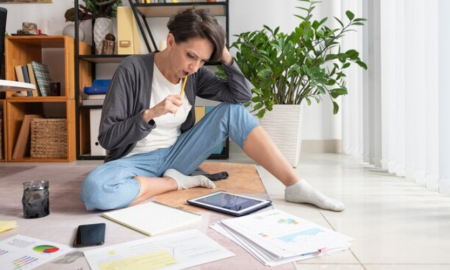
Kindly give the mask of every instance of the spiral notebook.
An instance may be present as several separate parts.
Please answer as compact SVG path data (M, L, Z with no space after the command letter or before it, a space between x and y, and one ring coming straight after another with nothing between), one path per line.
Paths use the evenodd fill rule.
M127 227L149 236L153 236L170 230L188 225L196 222L202 219L201 215L156 202L150 202L118 210L103 213L102 217L106 218Z

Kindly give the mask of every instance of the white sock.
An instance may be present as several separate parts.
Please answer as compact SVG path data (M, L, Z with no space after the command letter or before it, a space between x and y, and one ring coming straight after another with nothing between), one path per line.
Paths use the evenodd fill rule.
M324 195L319 191L307 183L307 180L302 179L295 184L285 188L285 200L289 202L300 203L307 203L315 205L320 208L335 211L343 211L345 208L344 204L338 200L332 199Z
M187 189L200 186L212 189L215 188L215 184L210 180L206 177L201 175L193 176L186 176L174 169L168 169L164 174L164 176L167 176L172 178L177 182L178 186L178 190L183 189Z

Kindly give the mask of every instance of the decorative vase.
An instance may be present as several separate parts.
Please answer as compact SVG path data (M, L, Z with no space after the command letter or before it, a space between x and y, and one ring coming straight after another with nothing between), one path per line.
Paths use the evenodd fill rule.
M107 34L113 33L113 27L112 20L109 18L96 18L95 21L93 33L94 37L94 41L96 50L96 54L101 54L102 48L102 42Z
M62 33L64 35L69 36L73 38L75 38L75 25L72 23L67 25L63 28ZM79 40L84 42L85 34L84 30L80 27L79 28Z
M301 149L301 127L303 115L302 111L303 105L274 105L272 111L266 111L265 115L260 121L261 125L265 130L288 161L294 168L298 166Z

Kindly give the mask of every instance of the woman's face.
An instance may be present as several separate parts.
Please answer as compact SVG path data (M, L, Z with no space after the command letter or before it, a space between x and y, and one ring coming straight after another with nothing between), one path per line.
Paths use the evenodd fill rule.
M175 40L171 34L169 34L168 49L171 50L171 63L173 70L178 78L183 78L187 75L195 73L200 68L208 61L213 52L213 45L210 41L206 39L196 38L192 38L184 42L179 43L175 43Z

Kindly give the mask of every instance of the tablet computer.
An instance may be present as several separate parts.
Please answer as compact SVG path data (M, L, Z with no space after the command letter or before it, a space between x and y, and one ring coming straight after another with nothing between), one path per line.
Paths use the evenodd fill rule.
M268 206L272 203L270 200L266 200L240 195L234 194L223 191L213 193L187 200L189 204L208 209L224 213L235 216L242 216L253 212Z

